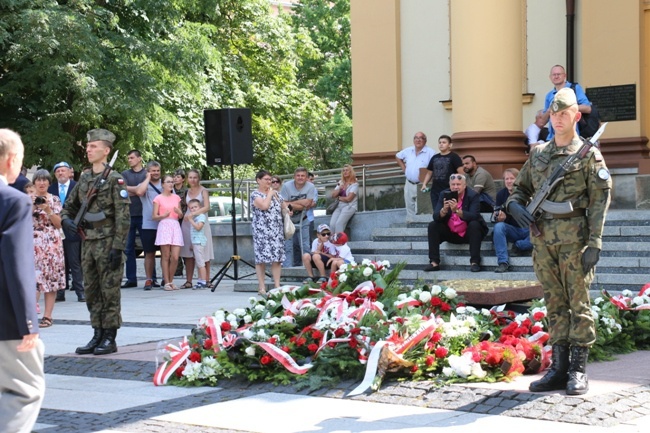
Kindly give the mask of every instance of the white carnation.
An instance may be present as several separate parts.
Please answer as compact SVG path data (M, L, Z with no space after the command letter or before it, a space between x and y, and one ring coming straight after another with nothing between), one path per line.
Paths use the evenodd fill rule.
M451 288L447 288L444 293L445 297L450 300L455 298L457 296L457 292L453 289Z
M442 290L441 286L437 285L435 285L431 287L431 294L435 296L436 295L440 294L442 291Z
M373 269L370 267L366 267L363 271L363 275L366 277L368 277L372 275L373 273Z
M432 297L430 292L429 292L423 291L425 292L420 293L419 298L420 301L424 303L426 303L430 301Z
M341 274L339 277L339 282L342 283L346 282L348 278L346 274Z
M249 356L255 356L255 347L253 346L249 346L245 349L245 353Z

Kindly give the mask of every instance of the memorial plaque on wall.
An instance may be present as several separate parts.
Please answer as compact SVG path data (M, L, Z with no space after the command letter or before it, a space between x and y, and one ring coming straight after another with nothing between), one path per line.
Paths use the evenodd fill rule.
M628 85L623 85L600 87L594 87L586 89L587 98L597 107L600 115L600 120L604 122L611 121L621 121L636 120L636 84L630 84Z

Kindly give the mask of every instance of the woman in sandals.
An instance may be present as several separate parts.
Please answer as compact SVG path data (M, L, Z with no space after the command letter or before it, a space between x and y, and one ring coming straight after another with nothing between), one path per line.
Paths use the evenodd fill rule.
M40 168L33 176L33 187L26 185L26 191L32 198L33 206L34 242L37 283L37 303L41 293L44 293L45 306L43 316L39 324L42 329L53 325L52 315L56 297L56 291L65 289L65 259L61 234L61 219L60 214L62 207L60 198L47 192L51 182L51 177L48 171Z
M186 203L193 199L199 200L201 207L193 212L188 209L185 215L189 215L196 216L200 214L205 214L207 218L210 207L208 190L200 184L201 177L199 171L195 169L188 170L187 178L189 187L186 191ZM195 267L195 262L192 250L191 233L191 224L188 219L184 218L181 225L184 241L184 245L181 249L181 256L185 260L186 276L187 280L181 287L181 289L192 289L193 285L192 281ZM212 235L210 223L206 223L203 228L207 241L205 247L206 273L207 281L210 281L210 264L214 257L212 242ZM214 288L213 284L208 284L206 288Z

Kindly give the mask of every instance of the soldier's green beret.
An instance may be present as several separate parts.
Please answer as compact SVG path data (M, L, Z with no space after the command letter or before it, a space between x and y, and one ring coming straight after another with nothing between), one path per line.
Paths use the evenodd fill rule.
M555 112L554 113L563 111L572 106L577 104L576 94L571 88L566 87L559 90L554 97L550 107L551 112Z
M87 132L87 142L102 141L110 142L111 147L116 138L115 135L111 132L105 129L93 129Z

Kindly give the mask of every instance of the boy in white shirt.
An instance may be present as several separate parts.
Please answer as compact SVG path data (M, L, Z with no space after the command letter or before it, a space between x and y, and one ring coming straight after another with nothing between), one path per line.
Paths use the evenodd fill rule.
M191 213L198 211L202 205L198 199L193 199L188 202L188 207L191 212L186 214L185 218L191 225L190 231L192 244L191 249L193 253L196 265L198 268L198 278L197 283L194 289L203 289L207 288L207 270L205 266L207 255L205 251L205 247L207 240L203 230L204 225L206 222L206 218L205 214L199 214L193 217Z
M317 229L317 238L312 242L311 253L304 253L302 257L303 264L309 276L302 283L307 284L314 282L313 268L314 266L318 269L320 276L318 283L326 282L328 280L325 269L329 261L336 257L337 253L337 248L328 240L331 233L330 227L326 224L320 224Z

